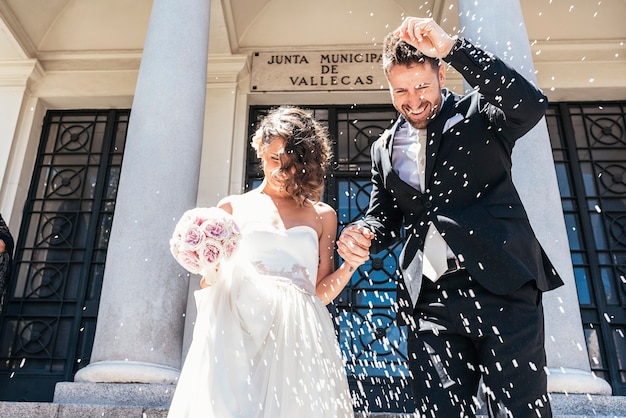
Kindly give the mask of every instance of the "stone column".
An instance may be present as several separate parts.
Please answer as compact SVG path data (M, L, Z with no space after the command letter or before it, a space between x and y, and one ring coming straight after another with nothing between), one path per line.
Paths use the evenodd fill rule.
M513 177L537 236L565 282L565 286L544 295L547 364L549 368L548 387L550 392L610 394L612 390L607 382L592 375L586 348L566 231L550 142L546 124L544 119L523 138L518 141L513 151ZM519 0L499 0L496 8L491 0L459 0L459 23L461 35L508 62L528 79L536 83L532 55Z
M75 381L107 383L175 383L179 373L188 282L188 278L172 258L168 242L177 221L185 210L192 208L196 203L204 121L210 0L188 0L182 1L154 0L130 118L115 212L111 233L98 316L98 321L90 365L76 373Z
M226 138L245 138L247 134L245 130L246 124L238 124L237 118L243 115L244 121L247 115L247 104L244 93L238 88L239 76L247 70L247 55L212 57L208 67L206 112L204 121L205 131L205 138L200 175L198 195L198 206L215 206L221 199L230 194L243 192L245 190L232 185L237 181L241 182L245 168L245 155L247 142L238 140L227 141ZM194 292L201 288L198 277L189 281L189 289L181 364L186 356L192 340L197 311ZM238 125L243 127L243 133L237 130Z

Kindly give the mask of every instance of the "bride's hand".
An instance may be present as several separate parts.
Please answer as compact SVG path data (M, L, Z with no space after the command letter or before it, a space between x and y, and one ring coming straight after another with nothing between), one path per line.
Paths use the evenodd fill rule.
M362 226L350 225L343 230L337 242L337 251L344 261L344 262L350 266L350 271L353 271L361 265L368 261L370 256L370 250L371 242L374 237L374 235L369 229Z
M207 272L202 272L202 277L200 283L201 288L205 288L209 286L210 286L216 282L218 273L220 266L218 262L213 269Z

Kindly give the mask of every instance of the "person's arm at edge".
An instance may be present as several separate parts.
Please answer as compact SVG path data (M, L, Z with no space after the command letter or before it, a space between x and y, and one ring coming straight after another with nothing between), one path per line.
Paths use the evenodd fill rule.
M0 240L2 243L0 249L0 253L4 252L8 252L10 259L13 254L14 245L14 241L12 236L9 231L7 234L0 232ZM0 222L6 226L5 221L0 214ZM7 230L8 232L8 225Z

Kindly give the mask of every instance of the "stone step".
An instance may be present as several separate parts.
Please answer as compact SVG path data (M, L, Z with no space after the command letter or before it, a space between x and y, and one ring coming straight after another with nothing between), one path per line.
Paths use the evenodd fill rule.
M0 402L0 417L5 418L96 418L100 417L107 418L167 418L167 409L159 408L144 409L140 407L103 406L95 405L64 405L49 403L42 403ZM357 412L354 418L417 418L415 414L380 412L373 412L369 413ZM568 415L556 414L553 418L624 418L626 415L609 415L587 414ZM487 415L478 415L477 418L487 418Z
M103 396L89 400L78 395L73 402L68 396L61 395L55 396L55 402L0 402L0 418L92 418L100 417L107 418L167 418L167 407L163 405L163 398L154 397L152 393L145 397L137 396L132 400L121 398L117 405L113 397ZM550 394L554 418L626 418L626 397L615 396ZM417 418L415 414L391 412L357 412L355 418ZM145 406L139 406L135 400L142 399ZM75 387L71 384L64 389L71 389L76 394ZM477 417L486 418L485 412ZM98 399L99 404L94 404L94 399ZM144 389L146 385L141 385L139 389ZM142 391L144 396L149 391ZM132 387L137 387L129 384L127 388Z
M99 417L108 418L167 418L167 408L146 408L134 406L117 406L26 402L0 402L0 417L5 418L93 418ZM554 418L626 418L626 412L623 399L618 400L617 405L613 405L616 399L602 399L601 402L590 402L585 405L577 400L573 403L567 402L555 402L553 408L555 413ZM388 412L357 412L355 418L418 418L413 414ZM479 415L478 418L486 418L486 415ZM567 403L571 409L569 411Z

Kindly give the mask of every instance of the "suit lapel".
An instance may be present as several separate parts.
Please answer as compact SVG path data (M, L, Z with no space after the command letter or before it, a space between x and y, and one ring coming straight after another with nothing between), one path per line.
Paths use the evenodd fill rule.
M382 157L381 166L385 177L390 173L394 173L392 165L393 138L398 128L404 121L401 115L400 118L395 122L393 126L385 131L380 138L385 152L382 153Z
M433 173L436 157L437 159L444 127L446 122L453 114L455 108L453 104L454 100L453 95L446 90L440 113L428 124L427 132L426 151L425 184L429 184L429 180ZM432 158L434 154L435 159Z

